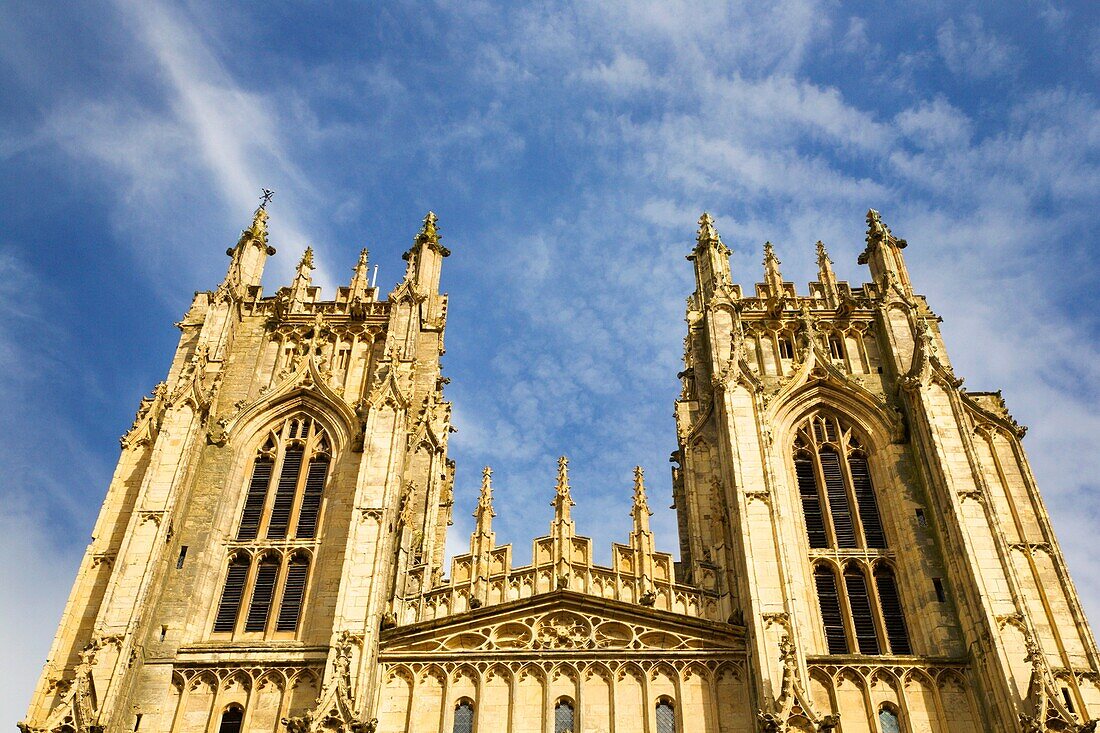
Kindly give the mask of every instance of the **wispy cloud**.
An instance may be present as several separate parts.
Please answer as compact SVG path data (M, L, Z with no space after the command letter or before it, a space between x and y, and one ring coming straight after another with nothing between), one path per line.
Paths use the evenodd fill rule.
M1012 46L987 29L979 15L967 14L957 21L951 17L943 23L936 32L937 47L946 65L953 73L981 80L1010 71L1013 67L1014 50Z

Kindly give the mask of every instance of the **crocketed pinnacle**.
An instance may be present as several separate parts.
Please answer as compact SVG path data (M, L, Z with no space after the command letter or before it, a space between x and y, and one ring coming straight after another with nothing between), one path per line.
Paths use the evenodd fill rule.
M311 271L314 269L314 253L311 247L307 246L299 263L298 268L300 273L303 269L307 269Z
M368 260L369 254L367 249L363 248L360 253L358 261L353 271L353 275L349 287L350 297L363 297L368 287Z
M440 238L437 227L437 217L432 211L428 211L423 220L421 229L418 233L416 238L418 242L429 242L438 243Z
M697 242L700 246L708 244L722 244L721 238L714 224L714 220L708 212L703 212L699 220L699 228L697 232Z
M644 481L644 470L637 465L634 469L634 491L631 514L634 521L634 531L649 533L650 529L649 518L652 513L648 506Z
M492 503L491 468L487 465L483 470L482 483L478 502L473 515L476 521L473 539L473 552L477 553L477 548L483 540L488 542L487 547L492 547L492 533L491 522L495 514Z
M867 225L866 248L860 255L858 259L858 264L865 264L869 262L871 252L878 247L891 242L899 249L904 249L907 245L907 240L895 238L890 229L882 220L878 210L869 209L866 216Z
M478 504L478 510L474 516L478 516L482 510L487 510L490 516L495 516L492 503L492 492L491 479L492 471L491 467L487 466L483 470L482 480Z
M818 271L818 280L822 285L825 291L826 298L831 306L837 305L837 280L832 266L832 262L822 241L818 240L816 244Z
M558 471L555 497L552 505L555 511L553 524L558 525L564 524L571 525L571 508L576 503L572 500L568 472L568 459L563 455L558 462Z
M765 242L764 247L764 259L763 264L765 268L765 283L771 293L778 296L783 291L783 278L779 267L781 263L774 251L773 245L769 242Z
M265 208L262 206L256 210L250 227L242 233L242 239L245 235L252 240L266 245L268 236L267 222L269 216Z

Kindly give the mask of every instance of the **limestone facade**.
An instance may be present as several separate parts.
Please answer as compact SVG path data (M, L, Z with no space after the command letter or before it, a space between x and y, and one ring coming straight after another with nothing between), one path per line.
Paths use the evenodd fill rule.
M910 283L899 240L871 210L863 255L872 279L858 288L837 280L823 245L818 243L819 278L804 295L783 278L772 245L765 245L764 278L749 295L732 282L728 249L705 213L691 254L697 288L690 297L672 473L681 560L655 550L644 476L635 470L630 537L613 547L611 567L594 564L590 539L576 535L567 459L560 459L549 534L534 540L531 565L514 568L509 546L494 542L491 470L483 475L469 551L445 564L444 544L453 504L454 464L446 457L451 417L440 366L448 298L438 290L445 248L430 212L406 255L406 275L384 300L369 278L366 251L332 301L321 299L308 249L290 286L265 297L259 285L269 246L264 206L229 253L229 272L215 291L195 294L168 376L139 407L25 721L23 733L355 733L762 732L923 733L1093 731L1100 713L1100 658L1021 445L1023 434L998 393L967 392L952 371L933 311Z

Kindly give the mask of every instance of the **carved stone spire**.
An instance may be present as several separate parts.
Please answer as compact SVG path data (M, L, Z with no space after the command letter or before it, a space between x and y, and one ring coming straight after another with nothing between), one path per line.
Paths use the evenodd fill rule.
M495 515L492 503L491 467L487 466L483 470L482 483L478 503L474 512L475 522L475 529L471 539L471 554L477 556L485 554L495 546L495 536L492 530L492 519Z
M638 535L645 534L650 534L650 517L652 513L648 506L644 482L644 470L637 465L634 469L634 492L631 511L634 533Z
M450 251L440 243L441 237L438 230L438 221L434 212L430 211L425 216L420 229L414 239L413 246L402 256L408 264L405 277L406 281L412 283L417 293L426 294L438 292L440 271L442 259L450 255Z
M241 297L249 287L259 286L267 256L274 255L276 250L268 244L268 232L267 225L266 200L255 212L251 225L243 231L236 245L226 250L226 254L232 259L221 287L234 297Z
M300 305L308 300L308 295L312 282L312 272L314 268L314 255L311 247L307 247L297 267L297 271L290 288L290 298L292 310L298 310Z
M773 245L769 242L765 242L764 247L764 259L763 264L765 269L764 278L765 285L769 293L774 297L781 297L784 291L783 286L783 278L779 266L781 263L774 251Z
M650 511L646 497L643 468L636 466L634 470L634 492L631 513L633 521L633 530L630 535L629 545L635 553L634 570L635 578L637 583L639 602L645 605L653 605L656 599L653 592L654 540L650 527Z
M349 289L348 296L349 300L362 299L366 297L369 288L368 267L368 261L369 253L367 249L363 248L360 253L358 261L353 271L353 275L349 285Z
M867 223L866 248L858 259L859 264L868 264L872 277L882 290L882 295L887 298L899 296L906 299L912 298L913 292L908 273L901 251L907 246L906 240L895 237L884 223L876 210L870 209L867 214Z
M571 509L575 504L571 497L571 490L568 473L568 458L563 456L558 459L558 471L555 497L552 503L555 511L552 527L552 533L556 536L563 532L567 532L568 536L572 536L574 524L571 518Z
M838 299L839 295L837 285L837 280L832 266L833 264L822 241L818 240L816 244L819 283L822 285L826 299L831 306L835 307L838 303Z
M570 588L573 556L573 539L575 535L575 525L571 518L571 509L575 504L571 497L568 473L568 459L563 455L558 462L558 473L554 499L552 503L554 510L554 517L551 524L550 533L552 548L552 560L555 574L557 578L557 588Z
M706 211L699 219L699 227L697 234L696 245L687 259L694 262L697 291L702 297L704 301L709 299L717 288L724 285L732 285L729 263L730 250L723 243L712 218Z

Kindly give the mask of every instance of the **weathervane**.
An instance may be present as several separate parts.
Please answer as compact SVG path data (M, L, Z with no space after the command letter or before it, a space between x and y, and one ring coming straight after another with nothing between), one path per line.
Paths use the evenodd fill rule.
M274 191L266 188L262 188L261 203L259 209L264 210L267 204L271 201L274 195Z

